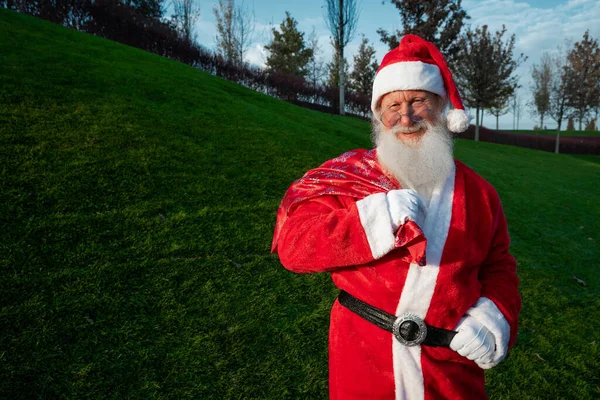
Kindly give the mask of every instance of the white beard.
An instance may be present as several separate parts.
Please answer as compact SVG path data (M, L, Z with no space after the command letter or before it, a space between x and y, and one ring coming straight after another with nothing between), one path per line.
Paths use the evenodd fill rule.
M413 140L409 137L403 140L397 138L395 133L403 129L399 127L387 131L380 121L373 119L373 141L376 146L378 159L384 169L398 180L402 187L416 190L423 201L428 205L433 191L440 190L453 168L453 142L451 134L443 123L433 124L422 122L427 130L420 138Z

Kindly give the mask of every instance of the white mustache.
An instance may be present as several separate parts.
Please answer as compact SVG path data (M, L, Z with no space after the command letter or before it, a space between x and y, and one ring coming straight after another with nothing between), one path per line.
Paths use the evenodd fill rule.
M424 128L427 128L427 122L423 120L423 121L416 122L411 126L405 127L407 126L402 126L398 125L393 128L392 128L391 132L392 134L401 133L413 133L418 131Z

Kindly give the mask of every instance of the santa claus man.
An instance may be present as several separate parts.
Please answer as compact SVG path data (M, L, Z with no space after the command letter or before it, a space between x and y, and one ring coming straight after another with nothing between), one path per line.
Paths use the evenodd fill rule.
M350 151L308 172L289 188L279 208L272 249L287 269L300 273L328 271L341 291L332 308L329 335L329 386L331 399L485 399L484 370L493 367L505 358L517 335L518 316L521 306L515 260L510 254L507 224L498 194L492 186L463 163L454 159L451 131L464 131L469 123L461 99L443 56L433 44L413 35L403 36L399 46L385 56L374 80L372 101L374 149ZM454 110L445 112L450 102Z

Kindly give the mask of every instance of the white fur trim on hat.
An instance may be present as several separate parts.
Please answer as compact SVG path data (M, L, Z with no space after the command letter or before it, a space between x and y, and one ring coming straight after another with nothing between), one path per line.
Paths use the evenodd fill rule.
M421 90L428 91L446 98L446 91L440 71L437 65L430 64L419 61L413 61L409 62L397 62L389 65L380 70L375 77L373 85L373 91L371 108L374 113L380 97L393 91L402 90Z

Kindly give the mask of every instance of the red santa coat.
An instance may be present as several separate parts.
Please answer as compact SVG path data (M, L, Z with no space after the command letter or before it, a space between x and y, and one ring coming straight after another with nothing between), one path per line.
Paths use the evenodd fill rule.
M408 312L419 315L430 325L452 330L466 313L477 319L495 334L497 351L505 353L516 340L518 317L521 307L515 259L508 253L509 239L506 221L498 195L491 185L461 162L455 160L455 167L442 188L433 193L422 229L411 222L406 224L394 235L386 205L386 191L399 188L398 182L386 174L377 161L375 151L356 150L342 155L309 172L290 187L279 209L272 250L277 251L284 268L300 273L329 271L336 286L362 300L391 314L400 315ZM336 299L332 309L329 337L329 386L331 399L486 399L483 369L449 348L422 346L404 347L388 332L372 324L339 304Z

